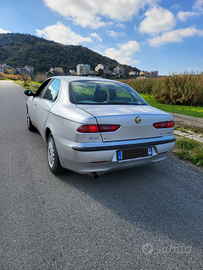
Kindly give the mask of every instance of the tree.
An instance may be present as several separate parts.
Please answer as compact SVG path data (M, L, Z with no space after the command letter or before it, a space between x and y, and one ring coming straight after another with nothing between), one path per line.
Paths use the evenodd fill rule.
M105 74L104 73L103 69L99 69L98 72L98 76L102 76L101 77Z
M31 79L29 73L25 70L27 69L21 69L20 75L23 80L26 81L30 81Z
M45 73L49 71L49 68L45 65L36 65L34 68L34 72L35 74L40 73Z

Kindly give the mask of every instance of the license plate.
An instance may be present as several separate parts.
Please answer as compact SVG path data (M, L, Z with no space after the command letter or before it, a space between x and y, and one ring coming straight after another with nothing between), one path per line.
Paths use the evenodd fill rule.
M119 151L117 151L117 160L124 160L140 158L150 156L152 156L152 147L148 147L146 148L142 148L130 149Z

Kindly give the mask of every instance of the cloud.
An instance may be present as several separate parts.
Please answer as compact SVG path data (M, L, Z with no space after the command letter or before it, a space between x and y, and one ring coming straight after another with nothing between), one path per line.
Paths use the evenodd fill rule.
M161 46L167 43L178 42L182 42L183 40L183 38L195 36L203 36L203 30L198 30L194 28L196 27L188 27L188 28L176 30L164 33L160 36L155 37L149 40L150 46L154 47Z
M180 9L181 7L181 5L179 4L175 4L171 6L171 9Z
M177 18L181 21L185 21L188 19L186 18L193 17L198 17L200 14L196 12L186 12L180 11L179 13L178 11Z
M73 18L72 20L74 25L79 25L83 27L83 28L91 26L90 27L90 28L95 29L97 29L101 27L110 26L112 25L112 22L102 22L100 17L90 18L91 17L88 17L84 18Z
M125 28L125 26L121 23L120 22L116 24L116 26L121 28Z
M202 13L203 13L203 0L196 0L193 6L193 9L197 10Z
M10 31L4 30L1 28L0 29L0 33L10 33Z
M141 33L145 33L152 34L158 33L170 30L176 25L176 20L174 16L170 11L158 6L155 6L151 8L144 14L145 18L141 23L139 28Z
M98 39L101 43L102 42L102 38L96 33L91 33L91 35L90 33L91 37Z
M132 40L124 44L118 44L119 49L118 50L114 48L110 48L106 49L104 53L105 55L106 56L116 60L120 63L125 64L131 65L133 64L133 60L128 56L130 56L140 49L140 47L138 43L136 41Z
M85 0L87 1L81 0L74 1L70 0L44 0L45 5L46 5L51 9L59 13L68 19L72 19L74 23L83 27L90 27L94 29L104 26L108 23L102 21L101 15L112 20L121 21L125 21L130 20L133 16L138 14L139 10L147 5L151 5L156 3L161 0L117 0Z
M126 55L132 55L132 54L140 49L139 43L135 41L129 41L126 43L118 46L120 46L121 51L125 52Z
M125 36L125 33L121 32L116 32L112 30L108 30L106 31L109 36L114 37Z
M140 63L140 60L133 60L134 65L135 64Z
M75 45L83 43L92 42L92 39L89 37L83 37L79 35L72 31L69 27L64 25L60 22L56 22L58 23L56 25L48 26L42 30L40 30L36 29L37 36L43 37L49 40L53 40L53 41L61 43L65 45Z

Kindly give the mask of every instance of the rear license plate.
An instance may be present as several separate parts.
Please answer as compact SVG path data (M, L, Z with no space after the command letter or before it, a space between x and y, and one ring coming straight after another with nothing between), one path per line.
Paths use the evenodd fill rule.
M119 151L117 151L117 160L124 160L140 158L150 156L152 156L152 147L147 147L149 148L142 148L130 149Z

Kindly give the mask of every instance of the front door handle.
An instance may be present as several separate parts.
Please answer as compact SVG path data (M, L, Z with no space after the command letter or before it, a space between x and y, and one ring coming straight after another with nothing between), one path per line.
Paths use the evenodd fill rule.
M34 106L37 106L37 102L36 103L35 101Z

